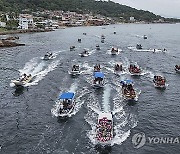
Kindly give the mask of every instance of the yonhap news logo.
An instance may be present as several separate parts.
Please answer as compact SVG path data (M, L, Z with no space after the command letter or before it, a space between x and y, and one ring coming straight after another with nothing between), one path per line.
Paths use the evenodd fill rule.
M145 133L141 132L139 133L137 133L133 135L132 140L133 147L137 149L145 145L146 144L179 144L180 142L180 138L178 137L167 137L169 136L158 137L152 136L154 137L146 137Z

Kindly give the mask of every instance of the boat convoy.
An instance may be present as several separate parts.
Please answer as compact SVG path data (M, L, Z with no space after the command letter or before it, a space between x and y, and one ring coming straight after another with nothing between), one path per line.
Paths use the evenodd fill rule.
M114 136L113 127L113 117L112 113L108 112L101 112L103 113L99 113L95 133L95 138L96 144L107 145L111 145L111 141L112 141ZM69 92L64 92L60 94L55 102L56 104L56 112L54 115L58 117L70 117L74 110L76 105L75 94L74 92L68 91ZM121 93L120 94L124 100L129 101L136 101L138 96L138 92L137 91L134 87L134 82L130 79L124 79L126 80L119 81L121 89ZM124 72L128 73L132 76L138 76L142 74L142 70L136 63L132 63L130 64L125 68L121 62L116 62L113 69L114 73L115 74L119 74L120 76L122 72ZM94 67L92 76L93 80L91 84L92 86L93 87L97 89L104 88L105 84L105 75L102 71L100 64L96 64ZM17 87L21 86L25 86L33 80L33 75L24 73L24 74L19 77L19 78L15 80L11 80L12 83ZM155 88L165 89L166 87L166 78L161 75L155 75L152 81L153 83ZM74 64L68 72L71 76L76 77L81 74L81 70L80 65L76 64ZM47 52L42 59L45 60L50 60L56 58L55 54L51 53L52 52ZM111 49L111 55L116 55L121 51L117 48L113 47ZM86 57L90 55L89 51L85 48L83 52L79 54L82 57ZM174 68L177 73L180 73L180 65L175 65L175 68ZM137 44L135 48L139 50L143 49L141 44ZM101 37L101 42L104 43L105 37L103 34ZM69 51L71 51L75 50L75 46L71 46ZM96 48L96 50L100 50L100 47L97 43ZM147 36L144 35L143 39L147 39ZM82 39L78 39L79 44L80 43ZM83 33L84 36L87 33Z

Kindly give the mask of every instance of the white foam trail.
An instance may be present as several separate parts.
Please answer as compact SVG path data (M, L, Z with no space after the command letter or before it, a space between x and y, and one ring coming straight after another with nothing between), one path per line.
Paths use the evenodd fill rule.
M36 69L34 73L36 74L33 74L34 78L32 82L25 85L26 86L37 85L39 81L43 79L44 77L45 76L50 72L54 70L58 65L60 61L58 59L57 61L53 61L50 65L49 64L47 68L43 70L38 72Z
M10 85L10 87L15 87L15 84L11 82Z
M75 93L78 87L78 85L79 84L75 83L73 84L72 84L69 90L70 92L74 92Z
M104 89L103 100L103 108L104 112L110 112L109 98L110 98L111 87L107 84L106 84Z
M37 66L38 62L38 57L36 57L30 60L30 61L25 64L24 68L19 70L21 76L23 73L30 74L31 73L33 69Z
M34 76L38 73L43 70L43 69L46 65L44 62L44 61L40 63L34 68L35 69L30 71L33 71L28 73L31 74L33 76Z

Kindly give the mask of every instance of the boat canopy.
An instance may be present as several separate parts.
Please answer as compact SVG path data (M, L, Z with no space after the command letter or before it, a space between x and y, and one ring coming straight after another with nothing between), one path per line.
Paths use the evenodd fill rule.
M65 92L67 93L62 93L59 97L59 99L73 99L75 95L74 93L70 92Z
M104 78L104 73L100 72L95 72L94 75L95 78Z
M126 79L127 80L123 80L119 83L124 84L132 84L134 82L132 80Z

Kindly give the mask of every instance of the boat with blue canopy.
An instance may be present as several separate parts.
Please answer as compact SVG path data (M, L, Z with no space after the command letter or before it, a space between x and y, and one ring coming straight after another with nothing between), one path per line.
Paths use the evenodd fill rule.
M94 72L94 76L93 74L94 78L93 85L95 88L100 88L104 87L104 73L100 72Z
M124 80L120 82L122 86L122 93L123 97L127 100L134 100L136 97L136 92L134 88L133 87L133 81L128 79Z
M57 101L58 107L58 116L61 117L67 116L71 113L73 112L75 104L74 97L75 97L75 93L71 92L67 92L60 94Z

